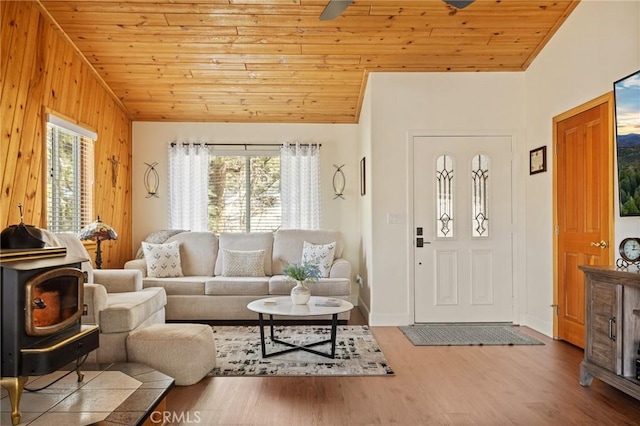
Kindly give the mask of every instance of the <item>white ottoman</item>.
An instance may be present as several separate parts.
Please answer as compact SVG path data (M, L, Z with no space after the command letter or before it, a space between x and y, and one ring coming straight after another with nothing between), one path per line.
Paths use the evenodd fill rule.
M216 365L216 348L212 329L209 325L199 324L168 323L170 324L156 324L132 332L126 339L128 362L145 364L157 370L174 378L176 385L185 386L195 384L208 374Z

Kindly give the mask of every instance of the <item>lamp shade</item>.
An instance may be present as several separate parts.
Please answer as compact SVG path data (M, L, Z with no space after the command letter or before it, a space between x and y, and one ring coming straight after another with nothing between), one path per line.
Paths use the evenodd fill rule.
M96 241L113 240L117 240L118 237L116 231L109 225L101 221L99 215L97 220L93 222L85 227L79 232L78 237L81 240L91 240Z

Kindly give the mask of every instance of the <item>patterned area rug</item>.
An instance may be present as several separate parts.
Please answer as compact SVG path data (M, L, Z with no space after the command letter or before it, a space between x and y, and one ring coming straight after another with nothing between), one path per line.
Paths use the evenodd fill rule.
M464 324L424 324L398 327L415 346L451 346L494 345L545 345L542 342L517 330L517 326L502 324L471 324L468 323Z
M335 360L302 351L297 351L264 359L261 355L259 327L255 326L213 326L217 352L217 366L208 375L213 376L335 376L390 375L394 374L378 344L367 326L338 326ZM296 344L305 344L330 338L330 326L276 326L275 331L276 338ZM267 354L287 348L285 345L270 342L268 328L264 328ZM330 343L312 348L322 352L330 352Z

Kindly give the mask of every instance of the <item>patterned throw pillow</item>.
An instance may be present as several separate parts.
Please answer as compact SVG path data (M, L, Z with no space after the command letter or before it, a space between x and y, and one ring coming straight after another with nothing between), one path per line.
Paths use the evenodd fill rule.
M164 243L171 237L177 234L185 232L190 232L187 230L161 230L157 231L154 231L147 235L142 241L155 244L160 244ZM142 259L144 256L144 252L141 244L141 246L136 253L136 259Z
M303 245L302 259L302 263L317 264L320 270L321 277L325 278L329 277L330 270L333 263L336 245L336 242L323 245L318 245L305 241Z
M264 277L265 275L264 268L265 250L245 251L240 251L223 249L223 253L222 276L227 277Z
M179 277L183 276L178 242L175 241L167 244L155 244L142 242L142 245L147 265L147 275L151 278L158 278Z

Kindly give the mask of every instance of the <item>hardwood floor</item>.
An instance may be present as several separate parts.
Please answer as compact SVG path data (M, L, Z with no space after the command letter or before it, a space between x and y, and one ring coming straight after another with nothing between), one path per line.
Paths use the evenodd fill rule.
M589 388L581 387L578 382L579 364L583 356L582 350L564 342L555 341L523 326L522 331L544 342L544 346L414 347L397 327L372 327L372 331L395 373L392 377L225 377L206 378L197 384L189 387L174 387L168 397L167 409L178 422L171 424L195 424L194 419L205 425L453 425L636 425L640 424L640 402L596 379ZM359 312L354 312L349 324L366 324Z

